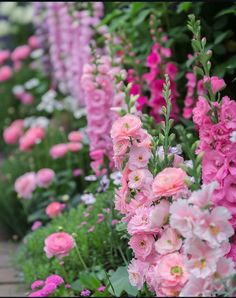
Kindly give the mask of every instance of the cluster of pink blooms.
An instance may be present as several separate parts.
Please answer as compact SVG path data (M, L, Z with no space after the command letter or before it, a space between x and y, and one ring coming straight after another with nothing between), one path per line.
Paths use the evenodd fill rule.
M214 101L213 105L217 115L218 122L214 124L209 115L211 108L206 99L200 95L196 107L193 111L193 119L199 131L200 144L199 151L204 153L202 164L202 174L203 182L208 183L214 180L218 182L218 188L214 193L213 200L215 204L228 208L232 216L231 222L236 229L236 208L235 210L236 194L235 184L236 174L235 166L236 164L236 152L235 148L236 136L236 102L227 96L223 97L220 103ZM224 80L217 77L213 77L209 78L204 78L204 82L210 82L212 91L215 94L225 87L225 83ZM232 245L232 255L236 261L235 253L236 249L236 245L235 241Z
M186 73L187 84L186 85L187 92L184 101L183 117L186 119L190 119L192 116L193 112L193 108L195 107L197 100L198 96L203 96L205 92L204 89L203 82L202 78L201 80L197 80L197 76L192 72L187 72L189 73Z
M45 281L43 280L37 280L32 283L31 288L33 292L32 293L27 296L29 297L47 297L55 292L59 286L63 285L65 283L62 277L58 275L54 274L49 276L48 276Z
M36 173L32 172L28 172L21 176L16 179L15 184L15 190L19 196L25 199L29 199L31 198L33 193L36 189L38 187L44 188L48 188L52 183L54 179L55 175L55 172L51 169L47 168L43 168Z
M112 66L112 60L107 56L103 56L99 59L98 66L91 64L85 65L81 82L85 95L85 99L87 114L87 131L90 141L90 155L92 159L91 166L94 171L98 176L105 173L103 168L105 155L110 159L110 167L112 167L112 157L113 155L112 144L110 136L110 131L114 118L114 114L111 110L112 107L122 107L123 103L123 98L119 98L118 94L115 94L116 88L115 76L122 71L119 67Z
M53 74L55 79L60 85L64 92L69 92L82 106L84 103L84 97L80 82L84 65L90 61L91 55L89 45L92 39L94 33L93 26L96 26L100 21L100 19L103 14L103 2L95 2L90 5L87 3L79 4L79 9L77 3L71 2L49 2L45 4L46 10L46 18L48 29L48 38L50 42L50 48L49 48L51 63L53 67ZM77 4L76 8L73 7Z
M46 238L44 244L45 244L44 249L45 253L48 258L57 257L55 258L61 259L66 256L68 256L70 252L76 245L75 241L72 236L67 233L63 232L58 232L50 235Z
M188 176L181 168L173 167L165 168L154 177L147 166L152 155L151 148L151 136L143 129L140 119L136 116L128 114L114 122L111 131L113 142L115 162L119 169L124 165L121 188L117 190L115 202L116 209L125 215L123 221L127 223L127 228L131 238L129 244L134 253L134 257L128 268L130 283L139 289L143 288L145 281L151 291L155 292L158 297L195 296L210 296L216 290L221 290L225 288L220 281L221 278L227 278L235 274L234 263L231 259L225 257L230 249L229 238L234 234L234 230L229 221L231 216L227 209L223 207L213 207L211 200L216 184L203 185L201 189L192 193L188 190L187 183ZM229 280L226 285L231 285Z
M81 142L83 138L83 134L81 132L77 131L72 131L68 136L69 143L62 143L54 145L50 150L50 156L54 159L56 159L64 157L68 152L72 152L75 153L82 149L83 146Z
M40 127L33 127L29 128L25 133L24 130L24 121L20 119L18 119L13 122L10 126L5 129L3 135L4 141L8 144L18 144L19 142L19 147L20 151L28 151L30 150L44 138L45 134L44 128Z

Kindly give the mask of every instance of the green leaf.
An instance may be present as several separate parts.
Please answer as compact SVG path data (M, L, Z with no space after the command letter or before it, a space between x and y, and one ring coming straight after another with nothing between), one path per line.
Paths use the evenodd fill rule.
M192 3L190 2L183 2L179 4L177 9L177 13L186 12L192 7Z
M230 7L226 9L225 9L217 14L215 17L216 18L220 17L227 14L235 14L236 16L236 6L234 5Z
M214 40L214 44L216 45L222 42L224 39L229 37L232 36L233 32L230 30L229 30L225 32L220 33L222 34L217 35L216 39Z
M77 291L82 291L83 288L80 280L76 280L75 282L71 283L71 286L72 290Z
M95 290L99 287L101 283L94 275L85 273L81 273L79 279L84 288L87 288L91 290Z
M137 26L144 22L144 21L148 15L149 15L152 10L153 9L146 9L140 12L140 13L136 18L133 24L135 26Z
M111 275L110 280L111 283L113 287L113 289L110 286L108 289L108 290L111 294L115 294L116 297L120 297L123 292L125 292L130 295L132 296L136 296L138 292L138 290L132 286L131 285L129 281L127 267L121 266ZM113 293L113 291L114 288L114 292L116 293Z

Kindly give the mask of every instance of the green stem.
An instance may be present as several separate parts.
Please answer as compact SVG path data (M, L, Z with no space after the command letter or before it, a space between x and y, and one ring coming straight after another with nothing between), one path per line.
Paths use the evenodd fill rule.
M88 268L83 259L77 245L76 244L75 249L77 254L79 258L81 263L83 266L86 272L88 269Z

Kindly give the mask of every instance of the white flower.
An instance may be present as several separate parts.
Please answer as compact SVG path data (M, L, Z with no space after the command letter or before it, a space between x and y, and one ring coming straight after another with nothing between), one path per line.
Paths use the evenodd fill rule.
M115 171L117 172L113 172L110 176L110 177L113 181L114 184L118 186L119 185L121 185L122 173L119 171Z
M232 131L234 132L231 132L230 136L230 140L233 144L234 143L236 142L236 131Z
M94 175L88 175L90 176L86 176L84 179L87 181L96 181L97 179L98 178Z
M193 168L193 161L191 160L185 160L184 163L187 167L192 168Z
M91 194L84 194L81 196L81 200L86 204L92 204L96 202L96 198L92 195L94 194L89 193Z
M40 82L39 81L37 78L33 78L29 80L24 84L24 85L27 90L28 88L28 90L38 86Z
M42 57L43 55L43 50L41 49L37 49L33 51L32 51L30 56L32 59L36 59Z
M25 91L24 87L21 85L15 85L12 89L13 94L17 94L22 93Z

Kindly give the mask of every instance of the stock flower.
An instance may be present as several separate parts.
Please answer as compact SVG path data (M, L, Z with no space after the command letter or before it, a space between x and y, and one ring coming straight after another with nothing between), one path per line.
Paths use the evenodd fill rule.
M146 169L140 169L133 171L129 174L128 178L129 180L128 184L129 188L136 189L147 188L150 186L153 179L153 177L150 171Z
M170 203L166 200L162 199L164 200L159 201L161 202L153 208L150 214L151 225L153 226L157 226L161 228L162 226L168 222L169 213Z
M64 209L66 205L59 202L52 202L54 203L50 203L47 207L45 211L47 215L51 218L57 217L57 216L61 214L61 213Z
M180 237L176 232L175 230L171 228L167 228L161 236L155 243L155 248L158 253L162 255L163 255L177 251L181 248L182 244L182 241Z
M151 156L151 151L143 147L140 147L132 146L129 153L129 162L128 162L130 170L135 170L141 168L145 168L147 165Z
M140 261L140 260L133 259L129 265L128 268L129 280L131 284L132 285L136 287L139 291L142 288L145 280L145 274L147 273L148 267L148 263Z
M28 172L21 176L17 178L17 179L15 182L15 190L18 194L21 197L25 199L29 199L31 198L33 193L37 186L36 181L36 176L34 172Z
M57 232L59 233L54 233L48 236L45 240L44 245L45 243L44 250L48 258L52 258L54 256L60 259L68 255L70 252L75 246L75 242L72 236L67 233L63 232Z
M132 248L134 252L136 257L142 259L140 260L145 260L145 259L152 251L154 244L155 241L152 235L138 234L132 236L129 242L130 247Z
M52 169L46 168L39 170L36 175L37 185L41 187L46 188L50 186L53 181L55 176L55 172Z
M153 181L152 188L154 194L157 198L164 197L169 197L177 194L182 191L186 189L186 185L185 180L187 177L187 175L182 169L178 168L166 168L158 174L157 175L154 179Z

